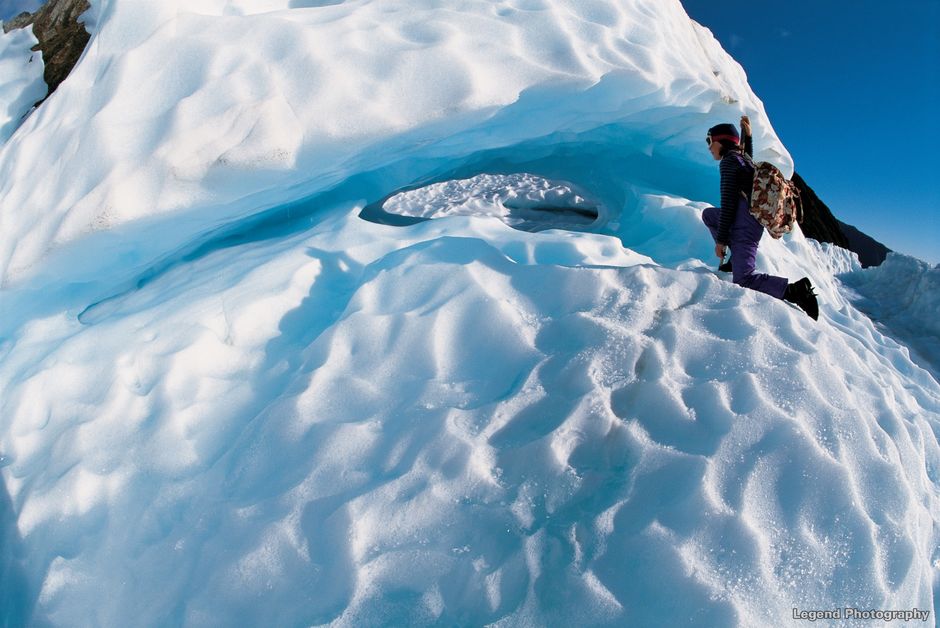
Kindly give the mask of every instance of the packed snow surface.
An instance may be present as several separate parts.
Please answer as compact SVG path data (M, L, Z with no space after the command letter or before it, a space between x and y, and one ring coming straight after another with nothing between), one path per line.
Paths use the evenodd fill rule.
M30 50L38 41L30 29L17 29L5 34L0 28L0 144L6 141L20 125L24 117L30 110L34 104L46 95L47 87L43 78L44 67L41 53Z
M518 173L509 175L495 175L483 174L464 180L452 180L398 193L383 203L382 210L390 214L420 218L434 218L459 215L494 216L515 227L527 230L554 228L576 228L590 225L598 220L600 211L596 204L588 200L569 183L552 181L533 175Z
M932 626L940 592L940 384L912 360L905 339L852 305L865 291L855 256L795 235L763 242L757 268L796 279L809 274L822 296L819 323L782 301L737 287L714 273L713 245L699 213L718 198L717 168L701 141L708 126L750 115L759 157L793 168L742 70L675 0L378 1L168 0L161 2L94 2L87 21L94 39L72 75L0 148L0 625L631 625L786 626L795 608L927 609ZM919 270L907 267L895 275L913 282Z

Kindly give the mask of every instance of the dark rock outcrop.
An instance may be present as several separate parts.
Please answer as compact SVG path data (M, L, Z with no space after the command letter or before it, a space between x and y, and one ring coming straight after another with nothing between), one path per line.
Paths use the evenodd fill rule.
M803 220L799 223L805 236L821 242L828 242L857 253L863 267L878 266L885 260L889 249L861 231L836 219L828 207L797 172L793 174L792 180L800 191L803 208Z
M794 173L791 180L798 187L803 208L803 219L800 223L801 229L806 236L821 242L829 242L846 249L850 248L848 240L841 230L839 223L827 206L806 183L798 173Z
M859 230L853 226L839 221L839 224L849 243L848 248L858 254L860 262L864 268L878 266L886 260L887 254L892 251L884 245Z
M3 23L3 32L8 33L13 30L24 28L28 26L32 23L32 14L28 12L22 12L14 18Z
M50 0L33 14L23 13L3 25L5 33L17 28L32 26L34 34L40 43L32 49L42 51L44 66L44 79L48 87L47 99L69 74L84 50L90 38L89 34L78 20L79 16L91 7L87 0Z

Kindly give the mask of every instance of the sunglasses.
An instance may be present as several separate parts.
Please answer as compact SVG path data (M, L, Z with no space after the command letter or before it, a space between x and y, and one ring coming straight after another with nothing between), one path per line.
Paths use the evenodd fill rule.
M735 136L731 135L718 135L713 138L711 135L707 135L706 140L706 144L710 147L714 141L723 140L727 140L731 141L736 144L739 144L739 138Z

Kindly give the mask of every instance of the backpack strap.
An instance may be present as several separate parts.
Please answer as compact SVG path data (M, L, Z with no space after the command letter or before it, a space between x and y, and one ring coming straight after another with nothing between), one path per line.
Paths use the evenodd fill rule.
M752 176L757 173L752 161L749 166L741 153L737 151L733 151L735 156L742 168L749 169L752 174ZM750 200L748 193L741 189L740 193L742 197L746 200Z
M741 166L748 169L753 173L757 170L754 164L750 159L746 159L740 152L736 151L733 153Z

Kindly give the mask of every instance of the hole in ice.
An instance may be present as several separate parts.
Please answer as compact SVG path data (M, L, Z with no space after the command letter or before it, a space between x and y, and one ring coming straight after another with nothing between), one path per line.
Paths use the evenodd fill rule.
M587 194L569 182L551 180L531 174L518 173L508 175L482 174L466 179L444 181L418 188L399 191L383 200L366 207L359 215L364 219L383 224L402 226L430 219L454 216L494 216L513 227L525 231L556 229L582 230L595 225L601 215L600 204L591 200Z

